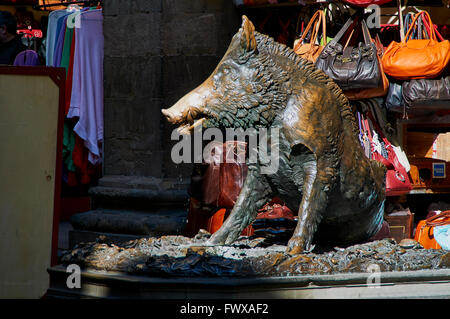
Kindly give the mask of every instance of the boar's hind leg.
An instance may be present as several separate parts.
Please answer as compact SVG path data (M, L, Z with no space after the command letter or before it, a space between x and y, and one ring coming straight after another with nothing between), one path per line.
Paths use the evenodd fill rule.
M266 202L270 200L271 190L265 176L260 174L259 168L255 166L249 166L247 176L243 186L232 211L229 216L219 230L212 235L208 242L210 244L231 244L237 239L245 227L251 224L256 217L258 209L262 207Z
M298 214L299 217L297 226L292 237L289 241L287 249L287 253L294 254L302 253L305 250L309 250L315 232L322 216L327 206L328 192L331 187L334 175L334 170L324 163L318 163L314 160L303 163L304 176L303 183L303 195Z

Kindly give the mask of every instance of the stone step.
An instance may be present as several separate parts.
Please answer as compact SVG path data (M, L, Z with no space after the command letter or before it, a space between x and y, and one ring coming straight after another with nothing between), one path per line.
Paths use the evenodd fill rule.
M104 176L99 182L98 186L94 187L89 190L89 194L91 197L93 209L102 208L141 210L151 212L159 211L162 208L183 209L187 208L189 197L187 190L189 185L185 183L180 183L176 180L161 179L149 177L129 176Z
M120 234L100 232L79 230L71 230L69 232L68 241L69 249L71 249L77 245L81 243L101 241L104 242L111 242L117 244L124 243L129 241L138 239L152 237L149 235L140 235L124 234Z
M156 212L122 210L102 209L92 210L87 212L74 215L70 218L70 222L75 230L99 232L103 233L126 234L139 236L146 235L150 236L177 235L182 233L187 221L187 210L177 209L161 209Z
M67 288L67 282L68 274L65 266L60 265L47 269L50 276L50 285L45 298L73 298L150 299L259 299L357 299L416 298L448 298L450 286L450 273L449 269L390 272L380 274L381 280L376 289L372 289L369 284L372 273L349 273L326 275L308 275L281 277L251 278L187 277L152 277L116 272L89 270L81 270L80 288Z

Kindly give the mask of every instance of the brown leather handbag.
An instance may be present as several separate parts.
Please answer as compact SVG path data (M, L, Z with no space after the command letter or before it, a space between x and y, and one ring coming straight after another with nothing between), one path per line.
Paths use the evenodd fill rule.
M384 54L382 60L384 71L387 74L397 79L404 80L430 78L434 78L440 75L447 66L450 60L450 42L447 40L439 42L435 33L435 29L428 12L424 11L416 15L403 41L399 42L394 41L389 45ZM427 20L427 24L430 29L429 39L409 39L418 22L420 16Z
M247 175L247 164L240 159L245 159L246 143L237 141L227 141L229 142L215 144L212 148L212 155L207 168L203 176L202 193L203 191L202 201L205 205L209 205L217 207L232 209L239 194Z
M450 108L450 75L449 75L434 79L419 79L403 82L402 87L402 94L405 104L410 107L413 106L422 106L427 107L430 105L438 103L442 104L443 108Z
M210 156L200 165L194 167L189 193L191 197L189 206L188 221L184 233L185 236L194 236L202 228L207 230L208 232L213 233L219 229L233 208L247 175L248 168L245 162L246 143L238 141L228 141L224 143L218 142L212 142L210 145ZM242 231L241 235L245 236L249 236L253 234L253 228L249 226Z
M314 63L317 59L326 44L327 39L326 34L326 20L325 15L323 10L317 10L310 20L302 35L299 39L295 41L294 46L294 52L301 57ZM324 45L317 44L319 29L322 24L322 34L324 41ZM312 27L310 42L308 43L302 43L305 39Z
M247 176L248 168L245 162L246 146L246 142L234 141L228 141L224 143L224 159L220 169L220 192L217 206L232 209L238 197Z
M361 21L362 29L364 38L364 42L359 42L357 46L344 46L339 42L344 35L355 24L351 17L338 33L335 38L326 45L316 62L316 67L320 69L336 82L342 90L378 88L382 85L382 80L376 46L372 40L366 24L364 20Z

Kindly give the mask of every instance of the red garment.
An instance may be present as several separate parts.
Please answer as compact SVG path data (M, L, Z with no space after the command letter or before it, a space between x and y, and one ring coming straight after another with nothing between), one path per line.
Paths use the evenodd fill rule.
M84 141L75 133L76 139L74 149L72 153L72 158L76 167L79 171L80 175L80 183L85 184L89 184L93 175L95 174L96 170L94 166L88 161L88 155L89 151L84 145Z
M78 186L78 182L76 173L72 172L69 171L67 174L67 185L73 187Z

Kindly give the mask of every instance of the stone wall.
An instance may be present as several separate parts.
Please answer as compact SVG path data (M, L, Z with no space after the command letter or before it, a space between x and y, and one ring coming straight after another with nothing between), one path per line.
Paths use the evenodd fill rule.
M104 143L104 175L147 176L162 178L189 178L191 171L191 165L174 165L170 158L171 146L176 142L170 141L170 134L173 128L162 118L160 110L170 106L185 94L201 83L213 70L225 52L233 35L239 28L240 18L231 0L107 0L104 9L104 28L105 44L104 77L105 98L104 121L105 132Z

